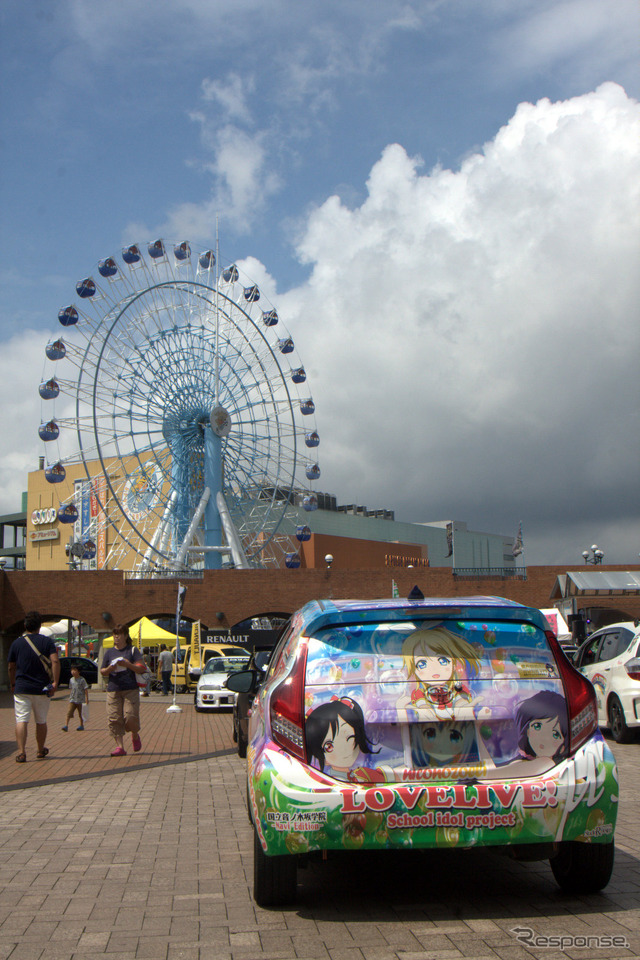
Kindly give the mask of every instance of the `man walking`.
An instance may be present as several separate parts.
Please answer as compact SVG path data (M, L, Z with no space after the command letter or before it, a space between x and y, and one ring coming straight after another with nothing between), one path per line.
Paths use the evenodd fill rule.
M24 622L25 633L14 641L9 649L8 664L10 686L13 693L16 723L16 740L18 751L16 761L22 763L26 761L26 747L28 724L33 709L36 727L37 759L44 759L50 751L45 746L47 734L47 718L50 700L58 687L60 675L60 664L57 649L52 639L39 633L42 622L40 614L34 611L26 614ZM47 662L50 666L51 677L46 668Z
M162 691L165 696L169 694L172 669L173 655L167 648L165 644L162 644L159 656L159 660L162 682Z

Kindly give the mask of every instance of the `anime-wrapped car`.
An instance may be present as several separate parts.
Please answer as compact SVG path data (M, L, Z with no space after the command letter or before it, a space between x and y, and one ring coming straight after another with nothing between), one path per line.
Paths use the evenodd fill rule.
M295 899L298 856L330 850L455 848L488 845L525 859L549 859L556 880L564 889L589 893L605 886L612 872L618 789L615 762L598 729L594 688L566 659L541 612L501 598L440 599L310 602L293 616L271 657L268 673L253 703L248 746L248 797L254 832L254 898L263 906ZM250 692L257 678L247 670L228 679L231 690Z

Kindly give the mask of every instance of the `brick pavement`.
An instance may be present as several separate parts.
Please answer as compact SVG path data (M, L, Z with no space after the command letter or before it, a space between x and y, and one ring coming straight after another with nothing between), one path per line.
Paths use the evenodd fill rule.
M88 776L78 778L80 733L52 731L52 758L17 766L12 755L0 759L0 776L13 764L28 779L2 792L0 848L0 960L139 960L464 960L496 960L639 957L640 947L640 745L613 746L620 765L621 801L614 878L603 894L573 898L558 891L546 863L520 864L483 850L445 853L344 854L300 870L299 903L289 909L267 910L256 907L251 897L252 835L245 809L244 763L229 748L229 715L197 715L186 697L181 715L166 715L166 699L144 701L145 753L116 761L104 756L108 741L95 703L85 750ZM512 931L515 926L528 927L537 935L624 936L628 948L550 950L520 944ZM0 698L0 736L4 739L10 703ZM47 783L28 787L36 775L49 778Z
M68 704L68 688L61 688L50 703L47 744L51 754L43 761L36 761L35 727L32 719L29 725L26 764L16 764L13 699L8 693L0 693L0 791L19 787L143 768L151 764L178 762L215 755L233 748L231 736L231 714L229 710L196 713L193 706L193 695L177 695L176 702L184 711L180 714L166 714L172 699L153 692L149 698L141 698L141 737L144 747L138 755L132 752L130 738L126 738L127 757L118 758L109 757L114 745L107 732L105 694L94 688L90 689L89 719L84 732L76 731L77 723L71 723L69 732L62 731Z

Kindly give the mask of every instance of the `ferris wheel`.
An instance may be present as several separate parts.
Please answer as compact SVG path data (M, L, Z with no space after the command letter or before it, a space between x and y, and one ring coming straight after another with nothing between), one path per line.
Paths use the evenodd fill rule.
M156 572L232 566L299 565L295 541L309 538L308 528L297 523L298 509L315 510L318 501L310 486L321 474L315 455L319 439L305 370L275 308L233 262L221 268L217 249L193 255L188 241L170 245L160 238L145 247L135 244L123 249L120 264L113 256L99 261L95 274L76 283L77 301L61 309L57 317L64 331L47 343L45 371L39 389L44 411L38 434L45 444L45 479L63 490L57 519L74 526L76 555L85 560L96 557L95 528L108 526L109 538L98 566ZM88 485L98 519L91 526L80 502ZM76 480L81 463L83 480Z

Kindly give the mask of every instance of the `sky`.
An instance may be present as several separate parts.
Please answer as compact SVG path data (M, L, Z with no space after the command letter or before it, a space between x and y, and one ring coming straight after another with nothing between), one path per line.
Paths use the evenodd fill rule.
M640 549L639 467L640 91L638 0L341 0L136 0L29 0L3 0L0 9L0 386L4 423L0 448L0 513L18 511L28 471L37 468L44 345L59 329L57 311L73 299L75 283L125 244L163 238L211 247L218 222L222 260L248 263L290 330L307 370L321 436L319 489L335 494L339 502L394 509L397 519L418 522L464 520L470 529L514 536L522 522L526 564L582 565L582 551L597 543L608 562L637 566Z

